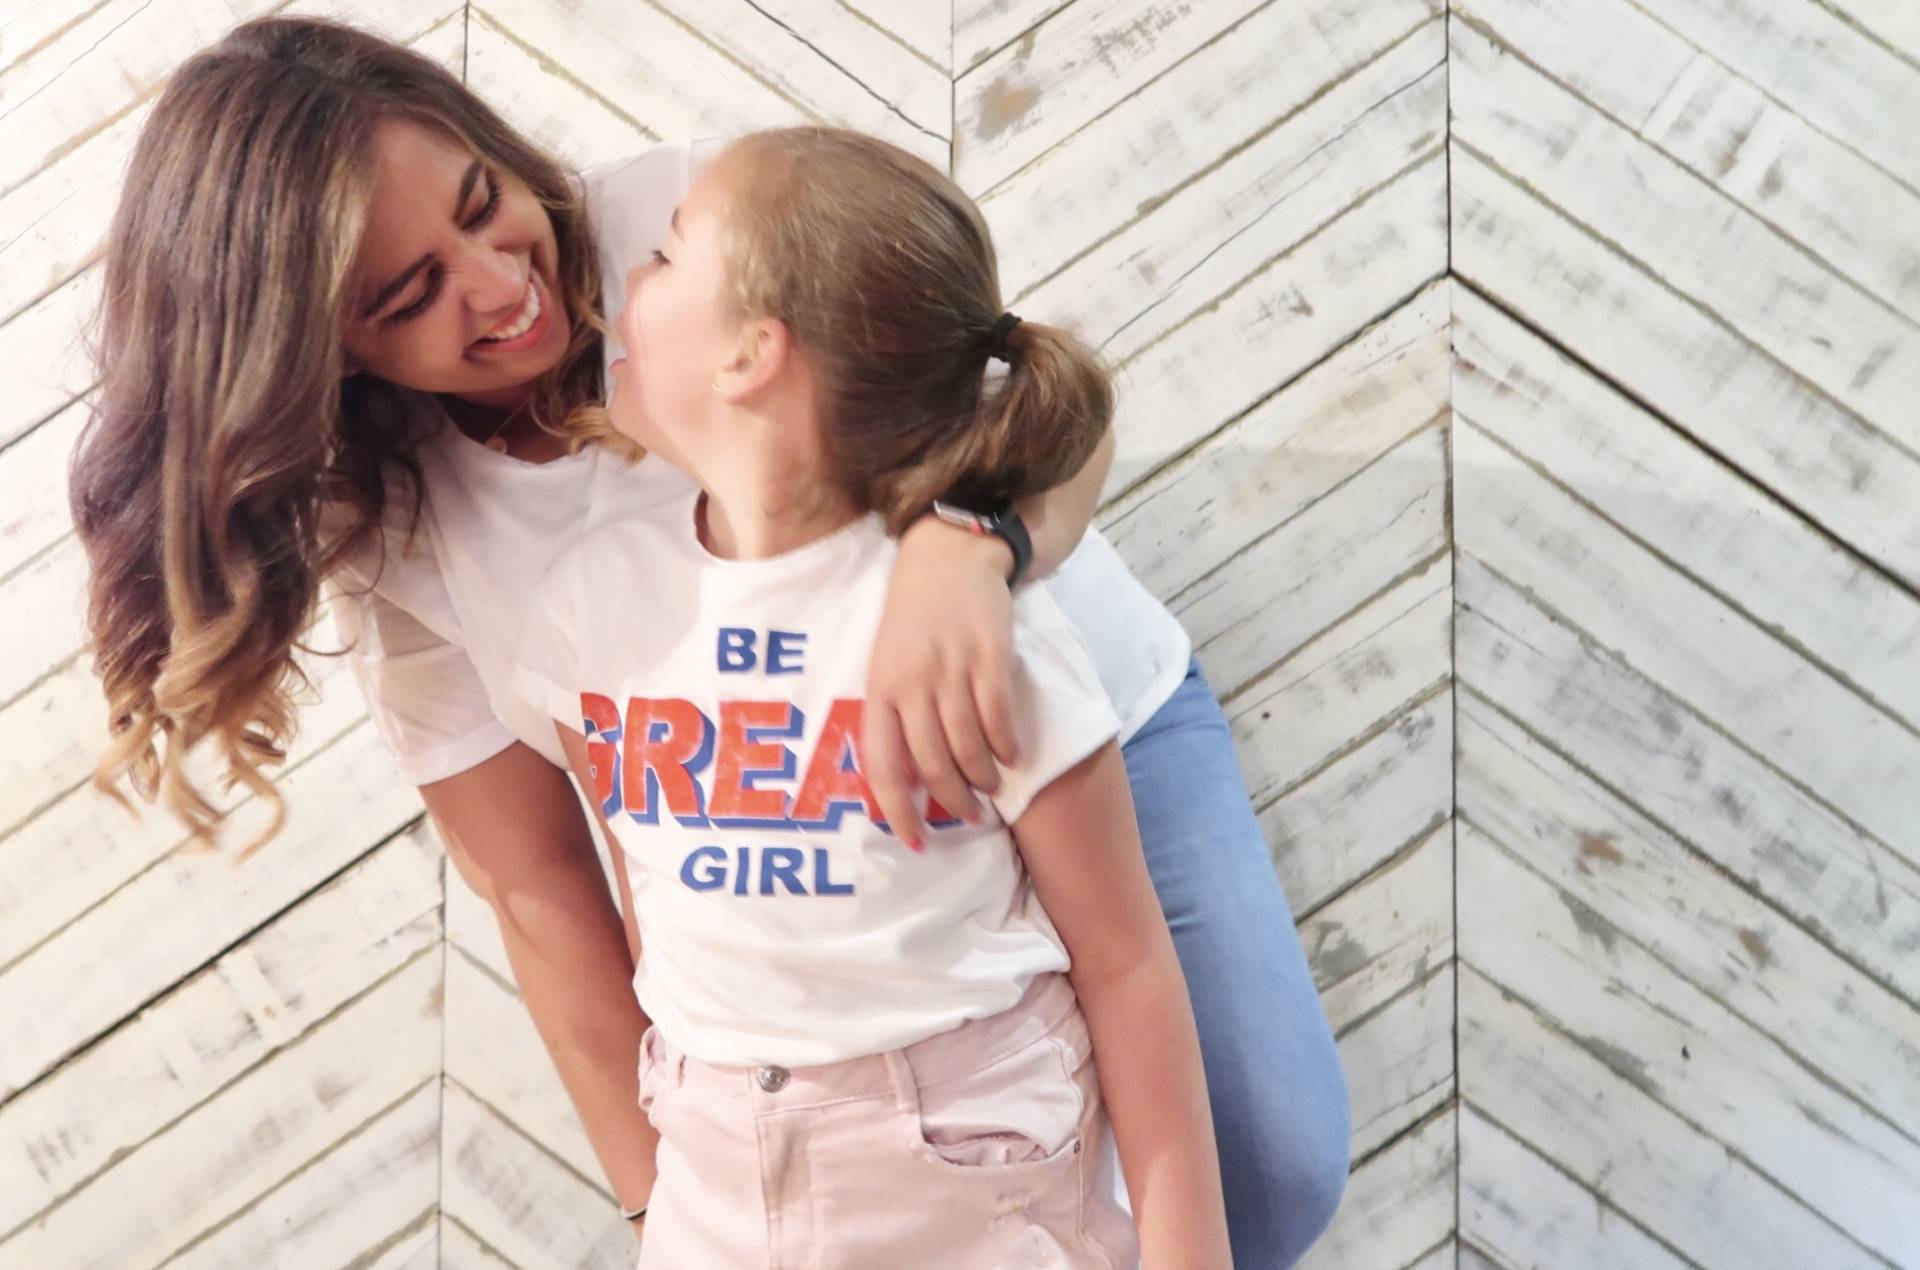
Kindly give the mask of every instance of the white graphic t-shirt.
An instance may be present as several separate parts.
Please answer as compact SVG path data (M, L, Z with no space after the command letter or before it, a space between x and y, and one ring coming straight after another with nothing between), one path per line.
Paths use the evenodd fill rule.
M894 1049L1012 1007L1035 975L1068 968L1068 954L1035 897L1008 828L1042 788L1116 735L1120 726L1083 641L1044 588L1024 588L1015 601L1015 704L1021 756L978 827L928 808L932 832L917 853L886 829L858 761L864 679L896 549L877 517L864 517L817 541L769 560L721 561L703 549L695 528L697 493L651 509L599 522L551 564L531 604L514 673L516 689L586 735L596 788L629 873L643 948L634 983L642 1007L671 1042L696 1058L722 1064L811 1066Z

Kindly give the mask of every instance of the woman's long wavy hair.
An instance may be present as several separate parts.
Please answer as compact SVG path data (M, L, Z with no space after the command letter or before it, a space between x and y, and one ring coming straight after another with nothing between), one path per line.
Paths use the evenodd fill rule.
M264 768L283 760L295 727L294 694L307 683L293 655L315 611L322 579L342 558L376 541L390 500L407 499L417 514L420 474L399 391L364 374L345 379L343 345L354 270L372 187L371 139L377 121L400 118L439 129L526 182L552 215L572 340L562 360L534 388L533 417L556 431L575 406L600 399L598 272L581 196L564 169L514 130L438 63L391 42L337 23L284 17L247 23L179 67L140 133L106 245L104 300L96 337L102 384L69 473L72 513L90 562L89 627L108 703L110 737L94 783L121 801L120 778L177 813L197 842L209 844L221 811L186 775L187 754L206 742L225 765L228 789L243 785L273 806L273 823L242 857L279 831L285 808Z

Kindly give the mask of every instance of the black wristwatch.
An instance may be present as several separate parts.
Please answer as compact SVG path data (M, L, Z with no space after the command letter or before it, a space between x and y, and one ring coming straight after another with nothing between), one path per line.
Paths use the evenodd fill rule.
M984 510L971 510L936 500L931 507L932 514L944 522L963 528L977 535L992 535L1001 538L1008 546L1013 556L1013 564L1007 580L1009 587L1017 586L1031 566L1033 552L1031 538L1014 504L1009 500Z

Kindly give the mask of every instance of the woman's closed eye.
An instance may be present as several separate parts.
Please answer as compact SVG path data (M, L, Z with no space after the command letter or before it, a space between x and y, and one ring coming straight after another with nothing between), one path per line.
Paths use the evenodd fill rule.
M443 268L437 262L424 273L425 285L419 298L389 315L388 322L405 322L423 313L439 295L443 273ZM484 227L496 214L502 198L502 191L499 181L490 169L484 172L487 195L481 207L462 224L463 231L471 232Z

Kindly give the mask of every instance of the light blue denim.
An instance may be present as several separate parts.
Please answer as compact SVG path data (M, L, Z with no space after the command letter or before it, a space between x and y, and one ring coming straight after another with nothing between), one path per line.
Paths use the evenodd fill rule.
M1123 748L1147 863L1176 945L1193 1002L1219 1148L1236 1270L1279 1270L1292 1265L1325 1230L1338 1205L1348 1174L1350 1118L1347 1091L1335 1044L1287 904L1251 806L1227 721L1196 660L1176 692Z

